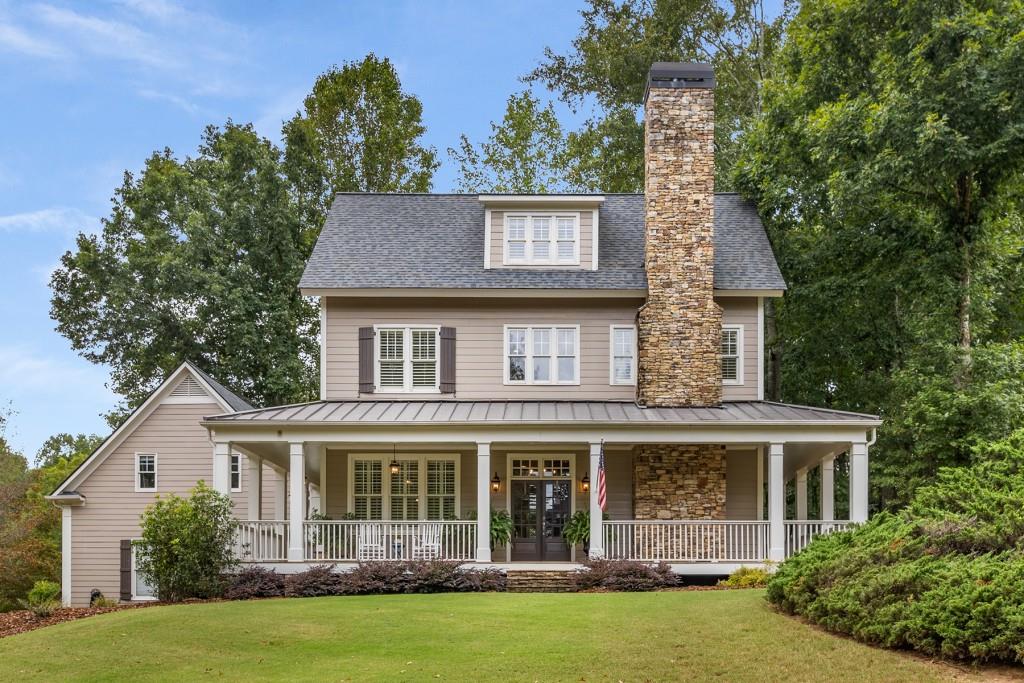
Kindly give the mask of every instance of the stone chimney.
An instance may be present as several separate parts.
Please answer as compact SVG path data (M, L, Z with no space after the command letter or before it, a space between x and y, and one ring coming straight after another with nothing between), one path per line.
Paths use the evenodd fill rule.
M714 72L708 64L656 63L650 69L645 104L645 264L649 297L639 313L639 351L638 400L641 405L666 407L697 406L718 406L721 402L721 310L713 299L714 135Z

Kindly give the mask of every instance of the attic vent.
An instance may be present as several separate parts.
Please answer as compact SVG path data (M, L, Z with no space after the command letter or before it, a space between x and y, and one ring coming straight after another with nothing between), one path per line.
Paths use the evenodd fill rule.
M170 396L178 398L197 397L207 397L207 394L193 377L187 376L171 391Z

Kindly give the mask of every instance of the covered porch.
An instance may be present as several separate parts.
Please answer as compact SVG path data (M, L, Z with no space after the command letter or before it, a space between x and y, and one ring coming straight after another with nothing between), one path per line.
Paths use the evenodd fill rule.
M220 416L205 421L214 441L214 487L227 489L232 452L246 455L251 482L257 482L267 463L278 473L273 506L262 499L269 489L261 484L248 486L250 519L241 521L237 552L243 561L280 564L283 570L297 569L310 563L346 564L372 560L446 559L506 566L509 568L572 566L585 558L583 545L566 543L562 529L575 511L589 511L589 556L670 563L678 572L722 574L742 565L779 561L800 550L815 536L867 519L867 454L877 420L874 417L761 404L762 412L752 415L749 409L643 409L602 403L583 414L578 403L554 404L555 416L567 406L570 414L536 425L537 420L495 419L493 410L474 419L470 408L461 421L386 419L395 402L362 403L358 409L372 419L307 419L321 413L325 417L339 412L337 402ZM849 454L849 514L836 520L834 461L840 454ZM491 511L506 511L511 518L512 542L491 547ZM399 402L406 416L411 404L437 415L441 402ZM597 475L604 460L606 502L602 513ZM633 419L611 419L615 408L636 410ZM807 483L815 477L819 494L812 507ZM787 516L787 487L795 502ZM272 509L274 519L260 519L260 512ZM458 408L480 405L448 402Z

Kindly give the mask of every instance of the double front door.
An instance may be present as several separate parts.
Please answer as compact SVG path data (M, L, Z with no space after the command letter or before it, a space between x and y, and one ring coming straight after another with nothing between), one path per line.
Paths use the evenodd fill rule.
M513 463L513 476L510 486L513 533L512 561L570 561L570 547L563 539L562 530L571 515L572 485L568 460L527 460L515 459Z

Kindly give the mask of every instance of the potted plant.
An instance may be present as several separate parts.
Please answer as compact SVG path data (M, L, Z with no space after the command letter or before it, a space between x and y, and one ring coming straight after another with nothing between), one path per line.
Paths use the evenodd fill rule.
M493 552L495 547L500 545L509 546L511 543L513 528L512 518L506 510L494 510L492 509L490 513L490 547ZM467 519L473 520L477 519L477 512L474 510L467 515Z
M582 545L584 553L589 554L590 534L590 512L581 510L575 512L563 526L562 533L564 540L571 546Z

